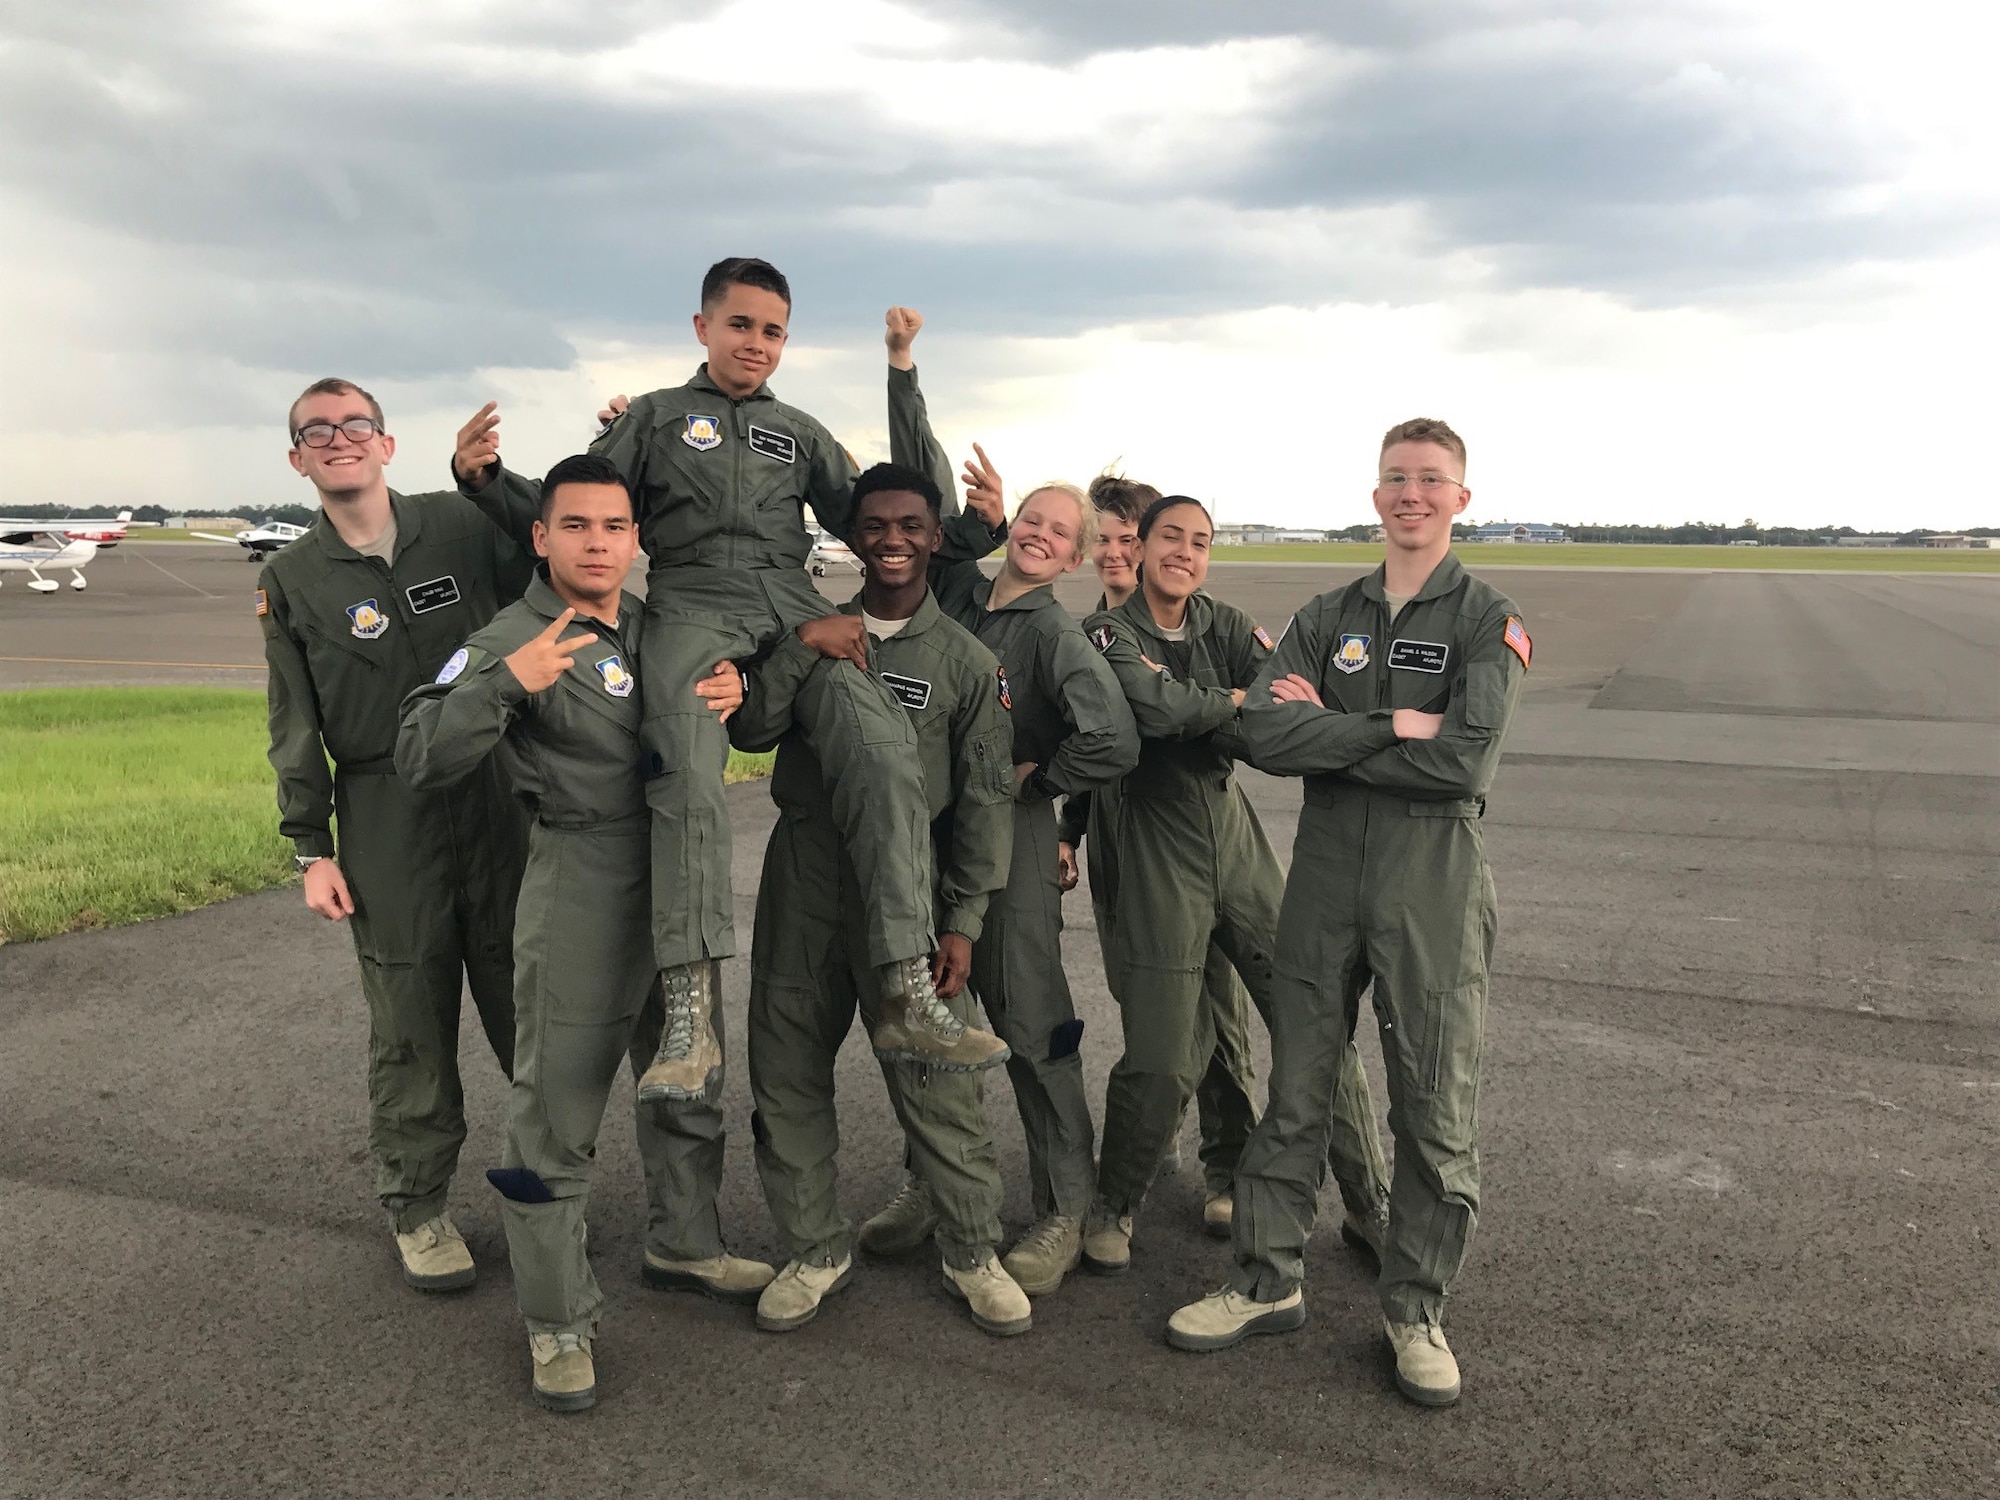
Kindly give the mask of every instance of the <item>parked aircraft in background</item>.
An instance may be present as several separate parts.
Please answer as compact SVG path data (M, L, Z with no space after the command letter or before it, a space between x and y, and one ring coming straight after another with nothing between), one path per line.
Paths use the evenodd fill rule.
M55 520L0 517L0 532L53 530L69 541L88 541L105 548L112 547L125 538L129 527L157 527L157 522L133 521L133 511L127 509L119 512L115 519L89 518L66 518Z
M808 561L809 570L814 577L824 577L830 565L843 564L854 568L858 572L863 570L851 547L816 526L812 531L812 547Z
M82 570L96 554L99 545L92 541L71 538L48 523L34 523L31 528L0 530L0 571L24 571L30 574L29 590L44 594L55 593L59 587L59 581L43 577L41 569L69 568L72 573L70 588L81 591L87 586Z
M233 542L247 549L247 561L260 562L265 556L304 536L309 528L291 523L267 521L261 525L230 535L195 531L188 534L205 539L223 542Z

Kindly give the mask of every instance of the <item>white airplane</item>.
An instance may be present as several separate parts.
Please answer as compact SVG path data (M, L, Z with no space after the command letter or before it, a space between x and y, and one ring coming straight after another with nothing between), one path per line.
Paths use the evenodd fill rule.
M119 512L116 518L111 520L71 517L53 521L24 518L0 518L0 532L54 530L70 541L89 541L102 548L112 547L125 538L129 527L153 527L161 523L133 521L133 510L127 509Z
M261 525L230 535L194 531L189 535L215 541L236 543L247 549L247 560L258 563L267 555L304 536L309 528L291 523L267 521Z
M825 577L830 565L843 564L852 567L858 572L863 570L851 547L815 526L812 530L812 547L808 561L809 572L816 577Z
M41 569L69 568L72 573L70 588L81 591L87 586L82 570L96 554L99 544L88 540L73 540L47 523L36 523L32 529L10 529L0 533L0 571L25 571L31 575L27 587L32 591L44 594L55 593L59 587L58 580L42 577Z

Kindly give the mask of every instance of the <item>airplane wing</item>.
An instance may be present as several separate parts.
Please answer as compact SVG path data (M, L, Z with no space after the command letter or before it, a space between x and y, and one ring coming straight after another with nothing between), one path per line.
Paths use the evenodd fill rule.
M233 544L237 543L238 539L235 535L226 535L201 531L191 531L187 534L192 537Z

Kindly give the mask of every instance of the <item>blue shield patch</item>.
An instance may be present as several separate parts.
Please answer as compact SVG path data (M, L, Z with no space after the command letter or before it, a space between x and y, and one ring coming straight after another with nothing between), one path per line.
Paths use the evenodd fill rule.
M685 413L686 430L682 433L682 440L690 447L700 451L712 450L721 444L723 437L719 419L709 414Z
M618 655L614 654L596 662L595 666L603 680L606 691L615 697L624 698L631 696L637 681L629 672Z
M1341 634L1331 663L1337 670L1349 674L1362 670L1369 664L1370 658L1369 650L1371 638L1368 634Z
M388 618L379 608L377 600L371 598L349 607L345 611L351 622L350 631L355 638L367 640L378 638L385 633L389 622Z

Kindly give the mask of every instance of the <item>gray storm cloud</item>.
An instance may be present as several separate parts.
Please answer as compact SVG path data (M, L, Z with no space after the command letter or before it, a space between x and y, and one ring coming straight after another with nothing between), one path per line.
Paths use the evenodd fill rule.
M111 348L281 370L366 366L385 377L430 380L484 365L565 366L577 331L639 335L684 319L699 270L720 253L765 253L789 271L821 337L859 333L893 296L941 309L967 334L1063 332L1135 318L1331 300L1419 300L1430 292L1425 264L1472 252L1496 288L1574 286L1649 305L1727 299L1866 256L1885 259L1937 249L1939 227L1910 212L1854 209L1858 190L1894 175L1894 142L1871 141L1778 59L1732 54L1729 39L1664 10L1641 22L1582 5L1397 7L1284 4L959 4L940 12L985 54L1067 66L1099 53L1282 36L1341 64L1271 103L1252 150L1199 153L1169 167L1127 171L1104 142L992 148L952 128L901 129L859 97L613 95L591 85L591 59L633 34L704 12L695 6L493 4L477 29L486 56L522 48L558 58L529 91L426 57L377 57L342 49L336 11L322 52L276 51L242 42L243 18L227 6L167 0L107 8L8 7L0 56L0 191L100 246L92 335ZM1375 257L1229 231L1260 217L1399 214L1407 240ZM1005 210L994 237L926 232L938 192Z

